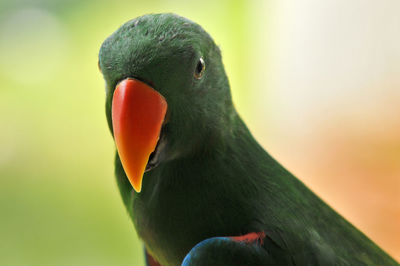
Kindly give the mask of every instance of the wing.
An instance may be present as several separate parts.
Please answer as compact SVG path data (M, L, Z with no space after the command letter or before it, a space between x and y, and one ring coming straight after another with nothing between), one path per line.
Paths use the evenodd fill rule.
M287 235L279 231L273 230L264 232L250 233L245 235L233 237L215 237L204 240L191 249L185 258L182 264L184 266L201 266L213 265L240 266L285 265L351 265L341 258L337 256L327 249L320 245L313 244L313 241L307 242L299 241L299 239L292 235ZM365 263L357 262L356 265L366 265Z
M249 266L274 265L293 265L291 257L286 252L270 238L266 236L264 232L260 232L258 233L250 233L246 235L234 237L215 237L204 240L196 245L187 255L183 261L182 266L219 265L223 265L232 266L236 265Z

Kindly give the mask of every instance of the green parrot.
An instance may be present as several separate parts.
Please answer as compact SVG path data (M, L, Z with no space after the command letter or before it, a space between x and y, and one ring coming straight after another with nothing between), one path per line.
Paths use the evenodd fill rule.
M222 63L220 50L211 37L198 24L174 14L150 14L128 21L104 41L99 52L99 66L106 84L106 113L108 124L116 144L115 168L117 183L124 203L144 246L148 265L391 265L399 264L319 198L264 150L253 137L232 104L229 82Z

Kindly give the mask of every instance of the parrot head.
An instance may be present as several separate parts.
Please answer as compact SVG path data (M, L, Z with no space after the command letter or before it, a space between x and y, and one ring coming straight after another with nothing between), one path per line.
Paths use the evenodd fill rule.
M191 156L198 152L206 152L208 143L220 138L224 127L231 118L233 109L228 81L222 63L220 51L212 39L198 24L173 14L153 14L143 16L127 22L104 41L99 51L99 67L106 83L106 113L109 126L115 141L117 150L127 177L135 190L141 192L143 174L162 164L183 156Z

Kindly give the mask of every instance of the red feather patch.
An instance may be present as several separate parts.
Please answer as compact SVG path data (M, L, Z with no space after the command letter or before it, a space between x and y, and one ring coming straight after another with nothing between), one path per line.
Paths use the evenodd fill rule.
M146 252L146 261L148 266L161 266L151 255Z
M264 232L252 232L245 235L237 236L228 237L234 241L250 243L257 242L257 244L262 245L265 237L266 236Z

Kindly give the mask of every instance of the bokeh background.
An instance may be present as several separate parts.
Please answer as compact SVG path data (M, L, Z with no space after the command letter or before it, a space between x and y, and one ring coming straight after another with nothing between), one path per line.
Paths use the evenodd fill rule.
M0 7L0 265L143 265L141 245L123 207L113 176L113 162L114 146L106 124L104 112L104 84L97 67L97 54L102 41L125 21L146 13L175 12L201 24L221 47L236 107L256 137L266 149L326 201L399 261L400 258L400 2L396 0L369 1L365 0L299 0L178 1L166 0L129 1L29 0L2 0Z

